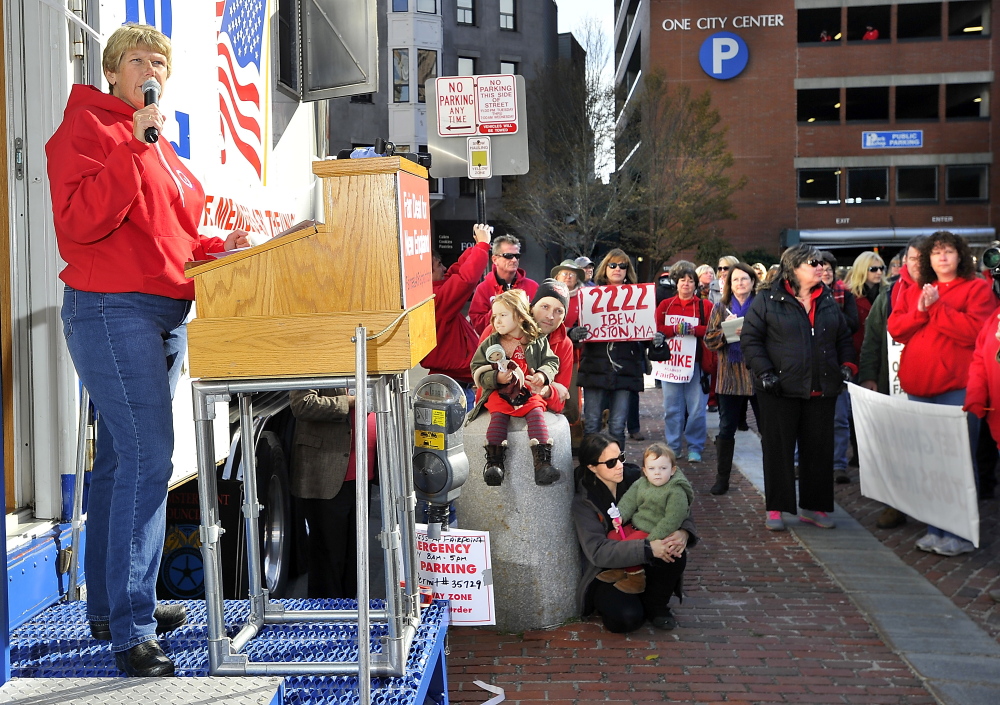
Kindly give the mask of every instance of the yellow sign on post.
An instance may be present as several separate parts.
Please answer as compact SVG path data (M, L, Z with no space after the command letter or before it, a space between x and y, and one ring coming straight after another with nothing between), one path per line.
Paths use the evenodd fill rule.
M419 448L428 448L438 450L444 450L444 434L439 432L415 430L415 446Z

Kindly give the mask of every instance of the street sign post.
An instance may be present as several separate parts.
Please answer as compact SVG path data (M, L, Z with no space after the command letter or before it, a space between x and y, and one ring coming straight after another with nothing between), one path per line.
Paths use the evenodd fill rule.
M436 79L437 109L437 131L440 136L460 136L476 134L476 90L474 77L441 77Z
M516 134L518 116L516 94L516 81L514 75L484 75L476 77L476 118L479 134Z
M468 150L468 161L469 167L468 178L473 179L487 179L492 176L491 157L491 137L471 137L467 138Z

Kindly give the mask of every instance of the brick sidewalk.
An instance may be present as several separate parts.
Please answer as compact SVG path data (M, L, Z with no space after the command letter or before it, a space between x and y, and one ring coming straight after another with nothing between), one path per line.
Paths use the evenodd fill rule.
M626 636L607 633L594 618L552 629L507 636L489 628L454 627L450 630L449 687L453 703L481 703L493 696L472 683L477 679L505 688L507 701L563 703L632 703L646 701L753 703L868 703L918 705L936 702L902 660L886 646L846 596L788 532L770 533L763 528L763 500L751 484L736 472L729 494L716 498L707 492L714 479L715 450L708 446L703 465L684 468L696 491L695 513L702 543L691 551L686 576L684 605L673 605L680 627L668 633L646 626ZM642 397L643 431L649 441L663 438L659 391L648 390ZM645 443L628 442L629 459L639 458Z

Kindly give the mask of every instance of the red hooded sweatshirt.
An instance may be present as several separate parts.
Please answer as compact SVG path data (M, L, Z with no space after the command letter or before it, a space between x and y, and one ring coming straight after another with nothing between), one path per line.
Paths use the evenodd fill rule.
M966 388L969 368L976 340L985 322L997 304L990 284L981 278L969 279L959 278L947 283L936 282L941 298L926 311L918 311L918 301L922 293L922 286L911 285L894 298L893 309L888 321L888 331L893 339L905 345L901 358L899 374L900 383L908 394L924 397L933 397L950 391Z
M90 86L74 85L60 126L46 145L47 164L57 241L61 257L68 264L59 277L68 285L79 290L104 293L135 292L189 300L194 299L194 284L184 276L184 262L207 259L206 253L225 250L222 239L202 237L197 231L205 203L203 188L177 156L166 138L150 145L135 139L132 133L134 108L123 100Z
M1000 439L1000 361L997 356L1000 349L1000 342L997 338L999 307L987 319L977 339L969 370L964 409L981 418L987 419L993 439Z
M458 261L449 268L442 280L433 282L437 345L420 363L432 374L438 373L447 375L461 383L472 383L470 364L478 345L476 332L462 313L462 309L475 289L489 260L490 252L490 243L481 242L463 252Z

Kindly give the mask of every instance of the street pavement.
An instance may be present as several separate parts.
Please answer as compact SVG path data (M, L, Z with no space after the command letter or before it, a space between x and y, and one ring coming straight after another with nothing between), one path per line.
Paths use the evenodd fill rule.
M840 703L983 705L1000 702L1000 648L996 641L1000 618L985 592L997 586L996 500L980 504L984 524L983 547L974 554L947 559L911 549L922 525L914 521L894 531L871 530L880 507L859 495L856 482L838 488L838 500L858 518L837 507L838 528L828 532L785 517L792 531L765 531L759 441L753 431L737 434L737 465L730 492L718 498L707 492L714 480L715 454L709 443L701 465L681 464L696 493L694 509L701 542L689 552L683 604L671 603L680 626L669 633L647 625L628 635L606 633L597 617L521 634L502 634L491 628L452 627L449 634L448 674L450 698L453 703L482 703L494 696L474 683L478 680L504 689L506 701L564 703L635 703L653 701L704 703ZM662 438L661 391L649 388L641 397L643 442L629 441L625 452L637 463L646 444ZM714 437L717 414L709 414L710 437Z

